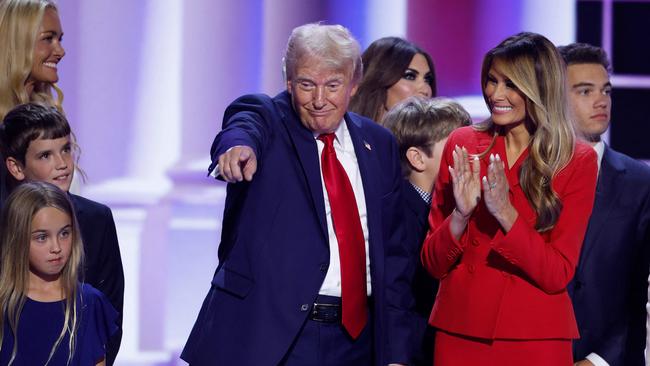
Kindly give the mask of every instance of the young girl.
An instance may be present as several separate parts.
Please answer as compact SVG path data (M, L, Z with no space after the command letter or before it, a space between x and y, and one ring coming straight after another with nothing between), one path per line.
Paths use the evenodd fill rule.
M55 186L44 182L31 182L22 184L13 191L3 208L0 223L0 365L104 365L105 347L108 339L117 328L115 322L117 314L104 295L89 285L77 282L83 258L83 248L72 206L65 193Z

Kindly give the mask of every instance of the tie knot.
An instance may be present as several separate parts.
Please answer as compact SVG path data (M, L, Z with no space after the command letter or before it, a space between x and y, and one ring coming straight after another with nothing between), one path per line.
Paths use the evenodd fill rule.
M325 134L322 134L318 136L318 139L322 141L325 145L326 148L333 148L333 142L335 138L335 134L333 133L329 133Z

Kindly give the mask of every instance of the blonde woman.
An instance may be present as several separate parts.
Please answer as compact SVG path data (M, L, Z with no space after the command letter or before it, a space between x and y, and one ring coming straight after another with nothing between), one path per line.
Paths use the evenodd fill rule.
M487 53L483 61L481 81L485 100L491 113L490 118L477 126L461 128L452 133L446 145L429 217L430 227L421 255L425 268L441 282L429 323L437 328L434 361L435 366L480 364L485 365L572 365L571 340L579 336L566 286L573 276L594 198L597 168L595 151L585 144L576 142L566 107L564 67L556 48L543 36L532 33L520 33L505 40Z
M0 57L0 120L4 118L5 114L16 105L38 100L61 109L62 93L55 84L58 80L57 65L65 55L65 51L62 46L63 31L56 6L50 0L2 0L0 4L0 47L3 51ZM53 96L52 88L56 91L56 100Z
M105 349L108 338L117 328L115 321L117 314L103 294L89 285L78 283L79 273L83 259L83 248L72 206L65 193L55 186L44 182L29 182L21 185L13 191L3 209L0 224L1 263L0 278L0 365L105 365Z

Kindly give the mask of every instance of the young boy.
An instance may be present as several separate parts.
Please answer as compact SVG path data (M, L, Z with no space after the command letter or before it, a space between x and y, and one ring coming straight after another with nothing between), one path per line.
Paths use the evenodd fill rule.
M384 117L382 124L393 132L398 144L403 174L405 178L402 187L402 193L405 203L405 214L404 219L409 244L413 250L416 271L412 285L417 316L416 325L416 344L421 345L415 352L417 356L415 365L431 365L433 361L433 329L427 326L428 319L432 309L439 283L429 276L420 264L419 253L428 229L428 217L433 186L437 178L443 149L448 136L454 129L472 124L470 116L458 103L443 98L427 99L412 97L393 107Z
M74 144L71 140L71 129L65 117L54 108L31 103L17 106L6 115L0 127L0 150L10 176L10 189L25 181L44 181L55 185L65 192L69 190L75 168ZM112 365L119 349L122 333L121 329L124 287L124 275L114 221L110 209L106 206L73 194L68 193L80 226L85 255L82 281L88 283L104 293L119 313L118 322L119 329L108 343L106 360L108 365Z

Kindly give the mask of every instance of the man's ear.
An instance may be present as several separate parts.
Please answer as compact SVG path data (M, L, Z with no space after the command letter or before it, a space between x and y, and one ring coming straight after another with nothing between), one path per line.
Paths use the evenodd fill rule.
M412 168L418 172L421 172L425 170L425 164L423 154L421 150L415 147L409 147L406 152L406 156L408 161Z
M351 97L355 95L358 90L359 84L357 83L352 87L350 95Z
M287 90L289 94L292 94L292 85L291 80L287 80L286 83Z
M7 169L12 176L18 181L23 181L25 178L24 170L22 164L12 157L8 157L5 162Z

